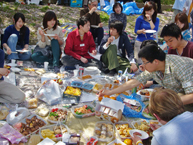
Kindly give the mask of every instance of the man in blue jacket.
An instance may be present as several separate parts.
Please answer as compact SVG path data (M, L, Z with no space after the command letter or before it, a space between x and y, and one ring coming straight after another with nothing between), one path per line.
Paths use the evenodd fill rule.
M124 71L127 67L128 68L128 72L134 72L138 70L134 58L133 49L128 38L126 34L122 33L123 25L123 23L119 21L115 21L110 24L110 35L104 37L101 42L100 46L99 51L102 55L101 58L101 60L110 71L115 73L119 70L120 70ZM127 54L127 58L126 56Z

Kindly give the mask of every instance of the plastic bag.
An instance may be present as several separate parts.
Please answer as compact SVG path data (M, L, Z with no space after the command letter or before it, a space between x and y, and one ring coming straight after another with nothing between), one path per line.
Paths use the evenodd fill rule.
M146 118L142 116L142 112L145 106L145 105L141 100L141 96L138 95L134 93L135 94L133 94L129 96L124 95L122 94L117 97L117 101L123 102L123 100L124 98L134 100L138 102L138 104L139 102L141 106L141 110L138 112L132 109L125 105L124 106L123 115L127 117L142 118Z
M124 13L127 15L134 14L134 10L132 6L128 6L123 12Z
M57 104L61 101L62 95L59 85L55 81L51 80L47 80L49 81L45 81L47 82L43 85L42 86L38 91L36 95L37 98L45 102L49 105L52 105Z
M0 129L0 135L1 137L6 139L8 140L13 144L18 144L20 142L27 142L27 139L20 133L13 128L8 124L7 123L2 127Z
M12 125L20 121L26 117L30 115L30 113L28 109L24 107L19 107L19 109L17 103L16 105L16 109L9 113L7 117L6 118L7 123L11 124Z

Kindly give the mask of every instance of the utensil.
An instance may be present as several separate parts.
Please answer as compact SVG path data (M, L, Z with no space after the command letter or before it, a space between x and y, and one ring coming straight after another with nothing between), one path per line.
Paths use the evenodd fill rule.
M13 53L19 53L17 52L10 52Z
M145 35L145 36L147 40L146 32Z

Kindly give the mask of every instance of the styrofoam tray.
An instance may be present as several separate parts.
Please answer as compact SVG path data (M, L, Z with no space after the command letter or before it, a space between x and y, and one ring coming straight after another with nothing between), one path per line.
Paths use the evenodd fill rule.
M61 120L61 122L62 124L66 122L68 114L68 110L68 109L61 107L52 107L50 110L49 115L47 116L49 116L52 109L56 108L61 109L65 111L67 111L67 114L65 120ZM51 123L55 124L59 122L57 121L50 120L48 117L47 121L50 123Z
M114 140L107 145L114 145L114 143L121 143L123 145L127 145L121 141L122 140L116 139Z
M39 131L39 134L41 139L46 139L44 138L43 137L41 134L41 131L44 129L51 129L49 130L54 131L54 127L56 126L60 126L55 124L53 125L46 126L42 127ZM67 129L67 133L70 133L70 131L67 125L63 124L61 125L63 126ZM58 137L57 139L56 137L57 141L61 141L62 139L62 137Z
M114 137L114 130L115 132L114 127L113 123L112 123L108 121L98 121L100 122L96 122L95 126L95 130L93 131L98 130L97 124L102 123L109 124L113 125L112 137L110 138L108 137L105 139L98 138L99 141L104 142L110 142ZM94 136L96 136L96 134L94 131Z
M131 130L129 132L133 138L133 134L136 132L141 134L141 137L140 135L136 135L142 139L147 139L149 136L146 132L141 130L135 129Z
M141 100L144 101L149 100L150 96L149 94L149 96L143 95L140 94L141 91L146 90L150 92L153 92L153 89L144 89L140 90L136 93L141 96Z
M85 105L92 107L94 111L95 111L95 107L91 104L79 104L81 105L73 106L71 109L71 111L74 116L78 118L83 118L91 116L94 116L95 114L95 112L91 113L80 115L76 115L78 114L74 113L74 109L77 108L81 107Z

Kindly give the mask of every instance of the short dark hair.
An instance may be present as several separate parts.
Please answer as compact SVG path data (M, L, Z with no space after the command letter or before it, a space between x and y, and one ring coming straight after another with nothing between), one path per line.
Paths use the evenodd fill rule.
M120 6L121 8L121 13L123 9L123 8L121 4L117 2L113 5L113 10L116 14L115 9L116 7Z
M144 9L141 15L143 15L144 18L146 18L145 13L145 11L148 11L152 9L153 7L154 11L154 14L152 16L152 20L155 25L157 15L157 11L155 3L152 1L147 1L144 6Z
M112 28L116 29L120 36L122 33L123 27L123 23L120 21L116 20L110 23L110 28Z
M53 27L54 31L56 29L57 25L58 25L57 20L56 14L52 11L47 11L44 16L43 21L43 25L44 29L48 27L47 24L47 22L52 20L53 18L56 22L55 25Z
M183 39L183 36L182 36L180 28L174 23L169 23L171 24L167 24L163 27L160 37L163 37L168 36L175 37L177 40L181 34L181 39Z
M92 4L90 3L97 1L98 3L98 0L89 0L88 3L88 4Z
M77 21L77 26L79 30L81 28L79 27L80 25L83 26L89 21L85 16L80 17Z
M164 61L166 57L166 55L164 51L156 45L154 44L151 44L147 45L143 47L142 46L142 50L141 48L138 54L139 59L140 58L144 58L148 61L152 63L155 59L162 61Z
M140 48L141 50L144 46L148 45L153 44L157 46L158 46L157 42L153 40L144 40L141 45Z
M186 14L187 13L181 12L177 14L175 18L175 24L179 19L180 22L184 24L184 27L180 30L183 31L189 29L188 18Z

